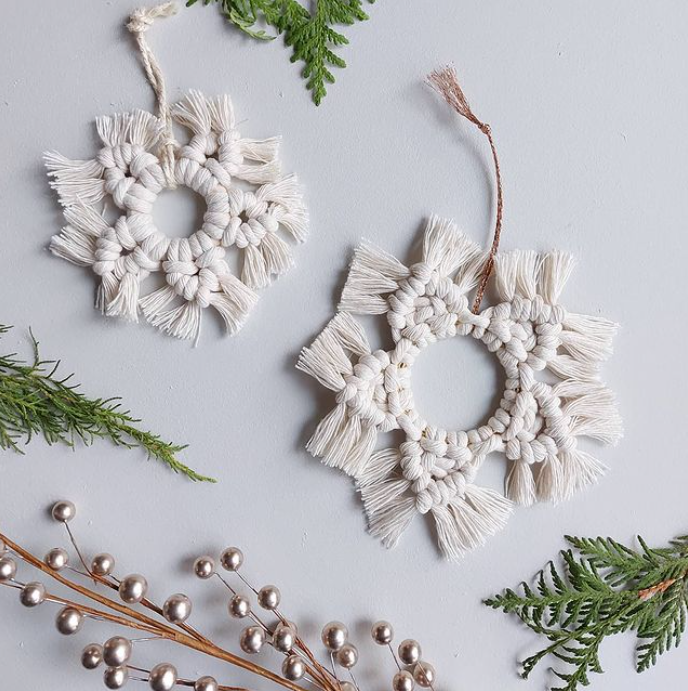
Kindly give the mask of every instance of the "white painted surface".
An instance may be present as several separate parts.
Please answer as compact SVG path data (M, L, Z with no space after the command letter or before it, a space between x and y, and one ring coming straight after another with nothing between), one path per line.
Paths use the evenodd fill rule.
M216 8L189 8L150 34L174 98L190 87L212 94L230 92L247 136L283 135L286 170L295 170L306 185L313 225L310 242L297 250L298 267L266 293L240 337L225 340L215 319L207 319L200 347L195 350L148 327L104 321L92 308L93 276L51 256L44 248L62 219L41 167L40 153L49 147L79 158L94 152L93 116L136 107L153 107L151 94L122 25L132 3L79 0L71 3L18 3L4 13L0 75L0 208L0 321L18 326L1 347L28 351L26 328L33 326L48 357L60 356L91 394L118 394L151 428L190 445L185 460L222 480L218 486L194 487L141 457L102 443L72 452L34 442L25 456L0 455L0 526L39 554L64 540L44 514L49 501L64 496L77 501L81 516L74 526L87 549L106 549L116 554L123 569L146 573L158 600L181 589L196 598L198 625L234 647L240 630L226 618L223 594L189 577L189 558L237 542L247 551L246 573L258 584L275 581L284 593L284 609L310 634L331 617L349 621L364 654L358 675L366 689L388 688L392 664L366 640L370 620L389 617L402 637L417 636L439 673L438 691L542 689L545 669L529 684L516 678L516 659L536 649L538 641L513 621L480 605L480 599L530 576L563 546L562 535L604 533L629 541L637 531L656 544L686 530L685 395L686 222L688 81L685 74L688 9L680 2L609 1L585 7L559 2L491 3L445 0L431 4L381 0L372 9L373 21L349 31L353 47L342 52L350 63L319 110L313 107L280 41L265 45L246 40L222 23ZM364 532L364 520L349 481L307 457L302 444L332 399L293 367L297 354L331 316L352 248L364 235L405 260L429 212L451 216L478 241L487 242L491 226L489 153L481 136L453 117L420 80L427 71L453 60L474 108L494 129L504 168L506 203L504 248L570 249L581 261L564 295L570 308L611 317L624 325L604 376L619 395L627 433L618 449L599 451L612 471L600 486L564 506L517 511L506 530L457 567L441 562L422 522L417 520L397 551L386 552ZM23 612L11 592L1 592L0 605L0 687L82 691L102 687L97 674L82 672L76 659L83 644L106 637L106 628L92 625L75 640L54 633L50 608ZM444 425L472 424L491 407L499 380L494 363L464 342L428 350L414 375L419 405ZM640 678L634 673L631 635L606 642L601 657L608 672L592 688L610 691L679 688L688 673L685 650L671 653ZM186 676L222 670L152 643L138 658L145 665L171 658ZM199 211L172 199L158 210L176 235L189 232ZM220 676L230 684L252 681L229 670ZM502 467L483 471L484 481L498 483Z

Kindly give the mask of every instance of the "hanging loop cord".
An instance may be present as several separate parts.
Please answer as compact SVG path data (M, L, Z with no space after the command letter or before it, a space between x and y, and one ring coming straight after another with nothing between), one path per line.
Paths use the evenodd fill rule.
M436 70L427 77L429 84L443 97L453 110L474 124L488 139L492 154L495 172L497 193L496 222L491 247L478 286L472 310L474 314L479 311L489 279L493 270L496 256L501 238L503 214L503 191L500 165L493 136L490 126L477 118L473 112L458 82L456 71L452 66L440 70Z
M176 2L166 2L148 9L143 8L135 10L131 15L126 26L129 31L135 36L147 78L155 94L158 108L158 116L163 126L159 154L161 161L161 165L168 187L176 188L174 177L175 153L178 146L173 133L171 112L167 99L167 93L163 74L159 64L146 39L146 33L157 18L168 17L177 13L178 9Z

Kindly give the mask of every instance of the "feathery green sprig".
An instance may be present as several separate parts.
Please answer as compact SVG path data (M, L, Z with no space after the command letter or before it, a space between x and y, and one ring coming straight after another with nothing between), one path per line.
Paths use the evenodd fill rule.
M572 548L561 552L562 565L559 569L552 561L537 575L533 588L523 581L518 592L510 589L484 602L489 606L517 616L534 632L546 638L550 644L523 661L522 677L527 678L535 666L549 654L566 664L561 670L553 672L565 685L553 687L551 691L572 691L590 683L590 674L603 672L599 657L599 646L607 636L634 630L638 639L636 663L637 672L642 672L654 665L661 654L678 645L685 630L688 607L688 536L679 537L664 548L651 548L639 537L640 550L631 549L610 538L581 538L566 536Z
M331 67L345 68L347 63L332 50L348 43L348 38L332 27L338 25L351 25L369 18L364 9L364 1L372 4L375 0L314 0L314 11L310 11L296 0L203 0L204 6L219 1L225 18L248 35L259 40L270 40L276 37L263 30L262 26L272 27L278 35L283 34L287 45L293 48L291 62L304 61L302 74L317 106L327 94L326 85L334 83L335 79ZM187 7L196 4L199 0L187 0Z
M164 441L157 435L138 427L139 420L131 416L129 411L122 409L118 398L89 398L77 390L78 386L71 383L72 375L64 377L56 375L60 362L41 360L37 341L31 336L35 355L32 362L21 361L14 353L0 356L0 449L9 449L23 454L20 444L28 444L35 435L42 435L48 444L62 443L73 447L78 440L89 446L96 438L107 438L116 445L128 448L143 448L152 457L164 463L175 472L182 474L195 481L216 482L211 478L202 476L179 461L175 455L186 447ZM0 325L0 336L12 328Z

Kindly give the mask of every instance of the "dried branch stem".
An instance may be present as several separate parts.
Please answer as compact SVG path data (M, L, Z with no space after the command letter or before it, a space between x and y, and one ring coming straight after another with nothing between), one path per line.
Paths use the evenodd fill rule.
M8 548L26 562L61 584L91 601L117 613L116 614L73 602L53 595L49 597L68 606L72 606L85 614L103 619L119 625L153 634L255 674L292 691L303 691L302 687L283 678L271 671L223 649L187 625L181 625L179 630L156 620L121 603L104 596L86 587L74 582L53 570L32 554L0 532L0 538ZM300 647L311 662L312 666L308 666L308 673L324 691L339 691L339 684L322 673L323 667L318 664L310 650L299 639ZM142 605L158 614L162 611L150 600L145 600ZM94 576L99 582L108 587L116 589L116 585L104 578ZM236 687L220 687L228 691L237 691Z

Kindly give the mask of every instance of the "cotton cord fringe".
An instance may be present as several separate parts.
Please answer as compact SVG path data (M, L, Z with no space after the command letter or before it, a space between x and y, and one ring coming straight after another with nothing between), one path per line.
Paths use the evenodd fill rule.
M269 285L272 279L285 273L293 264L292 248L283 235L301 243L306 238L308 218L296 177L281 175L276 138L261 140L243 138L237 129L231 99L225 95L211 99L194 90L174 105L168 106L162 73L144 37L155 18L175 14L174 2L135 12L127 26L136 38L147 75L158 100L159 116L140 110L96 119L96 127L102 146L93 159L73 160L53 152L44 155L51 182L64 208L66 227L51 239L51 252L75 264L91 268L100 279L95 306L108 316L137 321L141 313L153 325L179 339L198 339L203 309L212 307L220 314L230 335L238 333L258 299L256 291ZM204 198L206 206L202 227L185 238L172 238L154 224L152 212L159 193L179 186L186 186ZM166 286L143 296L142 283L153 273L163 274ZM232 274L226 259L229 251L238 251L243 260L240 278ZM175 121L191 134L183 146L174 139L171 122ZM104 206L114 208L119 215L113 224L103 218Z
M409 267L377 247L364 243L356 250L337 314L300 358L297 366L336 394L336 405L320 423L307 446L308 452L355 478L369 522L370 532L392 548L417 514L430 514L434 519L439 546L444 555L454 561L504 527L514 504L528 506L537 501L559 502L598 480L606 468L578 446L579 437L590 437L612 445L622 436L622 425L613 393L599 380L599 364L611 354L616 325L606 319L568 312L558 301L573 268L572 256L556 251L543 254L522 250L497 256L492 280L499 302L474 314L471 297L480 281L487 255L450 222L433 216L425 229L422 261ZM422 418L416 409L411 388L411 371L417 355L432 343L456 336L471 336L497 356L506 373L506 385L499 406L484 426L465 431L445 431ZM473 484L480 466L490 453L504 455L509 463L505 495ZM385 315L396 347L373 352L355 314ZM397 447L375 451L379 433L401 430L406 440Z

